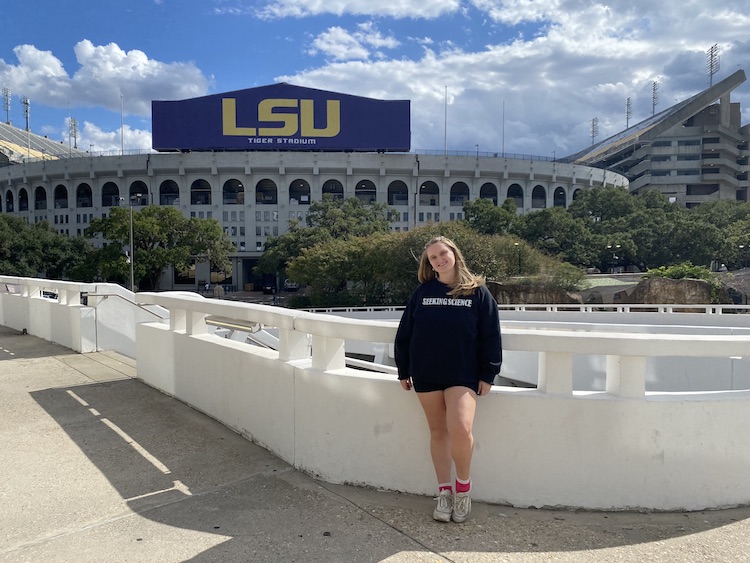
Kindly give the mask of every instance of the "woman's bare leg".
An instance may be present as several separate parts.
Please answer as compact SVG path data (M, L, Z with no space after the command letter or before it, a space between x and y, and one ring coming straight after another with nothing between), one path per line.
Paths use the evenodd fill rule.
M451 458L455 464L457 478L464 480L469 480L474 445L473 430L473 423L476 410L476 394L470 388L457 386L449 388L444 391L445 413L445 422L449 438Z
M446 403L443 391L433 391L435 392L417 393L418 397L426 416L430 433L430 451L438 483L451 483L452 455L451 441L446 420Z

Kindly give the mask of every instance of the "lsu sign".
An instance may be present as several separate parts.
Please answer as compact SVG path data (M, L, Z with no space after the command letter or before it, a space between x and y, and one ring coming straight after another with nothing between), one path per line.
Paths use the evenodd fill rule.
M408 100L384 101L295 86L283 83L274 85L178 101L152 101L152 130L153 148L158 151L268 150L343 151L384 151L407 152L410 148L410 104Z

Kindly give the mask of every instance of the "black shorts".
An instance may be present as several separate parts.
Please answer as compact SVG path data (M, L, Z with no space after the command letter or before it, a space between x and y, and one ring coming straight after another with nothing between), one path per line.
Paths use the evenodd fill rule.
M421 393L437 391L443 391L451 387L458 387L456 386L466 387L473 390L477 395L479 390L479 381L467 382L456 381L447 383L443 382L423 381L412 380L414 389L417 393Z

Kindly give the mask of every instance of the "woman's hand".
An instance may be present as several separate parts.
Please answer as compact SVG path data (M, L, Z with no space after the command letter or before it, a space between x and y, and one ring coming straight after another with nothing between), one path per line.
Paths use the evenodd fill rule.
M491 389L491 384L481 380L479 381L478 396L484 396L488 394L490 394L489 393Z
M399 380L403 389L407 391L411 390L412 388L412 383L411 378L406 378L408 379L403 379Z

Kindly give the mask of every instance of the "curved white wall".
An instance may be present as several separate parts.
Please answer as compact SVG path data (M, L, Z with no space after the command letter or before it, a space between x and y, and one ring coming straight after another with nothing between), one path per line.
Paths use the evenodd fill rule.
M750 336L726 335L695 336L530 329L505 329L504 344L508 350L540 350L538 390L498 387L480 400L475 429L476 449L473 467L474 496L481 500L524 506L549 506L617 509L698 510L750 503L750 435L739 430L750 424L750 391L699 393L645 393L645 356L719 357L740 354L750 346ZM138 325L138 377L221 421L301 469L332 483L349 483L429 495L435 488L428 447L428 432L415 394L402 391L394 376L344 368L344 339L390 342L395 334L396 322L355 320L264 306L140 293L138 299L170 308L172 325L148 324ZM280 327L281 353L226 340L206 332L205 315ZM607 392L573 391L573 356L583 354L607 356ZM308 356L307 335L312 334L312 357Z

